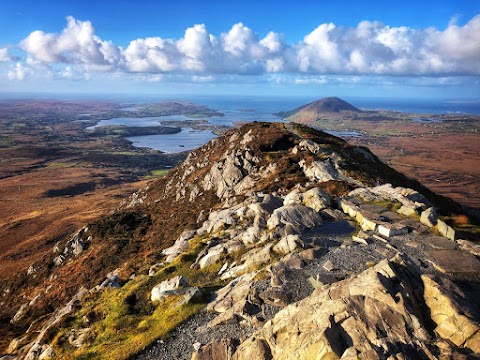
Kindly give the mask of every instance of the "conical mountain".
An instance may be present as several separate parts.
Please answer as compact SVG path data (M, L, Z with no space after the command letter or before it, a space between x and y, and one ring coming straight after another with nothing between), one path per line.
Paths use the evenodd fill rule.
M289 120L301 123L308 124L312 123L317 119L323 116L338 116L344 113L361 113L362 111L349 103L337 97L327 97L299 107L290 111L283 112L276 114Z

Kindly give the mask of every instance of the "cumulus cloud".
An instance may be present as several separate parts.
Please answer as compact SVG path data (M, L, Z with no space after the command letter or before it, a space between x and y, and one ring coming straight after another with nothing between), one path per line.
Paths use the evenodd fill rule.
M242 23L234 24L231 29L217 36L210 33L204 24L197 24L188 28L180 39L169 39L158 36L132 40L125 49L99 37L90 21L80 21L71 17L67 17L67 26L59 33L46 33L40 30L33 32L19 44L26 54L25 64L38 67L42 65L57 68L63 66L62 77L75 78L78 71L93 72L143 73L150 79L164 79L158 75L173 74L188 75L197 82L219 75L298 74L296 83L322 83L325 75L435 76L480 75L480 14L461 26L452 21L443 31L434 28L416 29L403 26L393 27L374 21L362 21L355 27L344 27L331 23L320 24L297 43L289 44L284 41L281 35L273 31L261 38L251 29ZM19 63L11 71L20 75L28 68ZM6 49L0 49L0 61L10 60ZM309 81L305 76L313 76ZM18 79L22 76L11 76Z
M20 63L16 63L16 65L10 68L10 69L7 75L10 80L18 80L22 81L26 79L32 72L31 68Z
M7 48L0 48L0 62L4 62L13 60L13 58L9 55L8 50Z
M19 44L26 53L35 60L49 63L56 62L79 64L91 67L97 69L109 70L120 61L121 53L120 48L107 41L101 39L95 34L95 30L90 21L81 21L77 20L72 17L67 17L67 27L59 34L48 33L38 30L33 32Z

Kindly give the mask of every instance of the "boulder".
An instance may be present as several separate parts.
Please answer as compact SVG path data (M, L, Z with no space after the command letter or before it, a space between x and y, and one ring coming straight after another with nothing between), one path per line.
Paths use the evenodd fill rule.
M188 289L187 287L182 297L176 304L176 306L180 306L202 298L202 293L198 287L189 287Z
M478 355L480 352L480 326L468 316L469 310L464 308L454 300L454 295L458 298L462 297L461 293L452 282L451 284L447 279L438 280L429 275L422 275L424 287L424 295L425 303L429 308L431 318L436 325L435 332L443 339L450 341L458 347L465 347Z
M273 251L280 254L285 255L295 251L295 249L299 248L299 244L303 243L298 235L288 235L284 237L274 246L273 247Z
M407 205L403 205L396 211L400 214L407 216L412 216L417 214L416 207L406 206Z
M235 353L232 360L266 360L270 360L274 359L272 352L268 344L265 340L253 337L247 339ZM300 359L298 358L292 357L292 359ZM282 358L279 355L278 358Z
M215 293L215 299L207 305L207 311L214 311L220 314L206 325L209 327L213 327L222 324L237 322L239 318L249 318L249 313L248 312L250 301L250 293L253 291L254 279L258 272L254 271L243 275L231 281L231 282Z
M303 194L303 204L308 207L318 212L331 206L331 200L328 194L323 190L317 187L311 189L307 191Z
M298 144L298 148L303 151L307 150L308 151L315 155L320 153L321 151L321 149L319 145L313 141L312 140L304 139Z
M440 234L445 237L451 240L455 240L455 230L443 221L439 219L437 221L437 229Z
M306 164L305 160L300 160L299 164L307 178L312 181L325 182L331 180L335 180L340 176L337 170L330 162L330 160L320 161L314 161L309 165Z
M152 288L151 293L151 301L153 302L162 301L166 296L176 294L181 294L185 293L186 289L185 288L188 284L188 278L181 276L176 276L172 278L164 281Z
M320 215L314 210L303 205L289 205L278 208L274 211L272 215L267 222L267 228L271 230L277 227L284 227L287 225L291 225L295 227L306 228L311 228L322 225L322 220Z
M198 262L199 267L202 269L213 264L217 262L223 257L225 252L225 248L223 244L219 244L209 249L208 251Z
M255 270L271 261L271 256L270 252L273 244L270 243L260 248L255 248L249 251L242 256L243 265L245 270L248 271Z
M420 220L421 223L429 227L432 227L437 224L437 217L436 210L432 207L431 207L421 213Z
M383 224L378 225L377 232L381 235L388 238L393 236L402 235L408 234L408 227L404 225L400 224L381 223Z
M55 352L52 346L47 346L42 352L39 357L38 360L46 360L55 358L56 353Z
M184 239L180 238L175 241L175 243L170 247L166 248L162 250L162 254L167 256L165 260L166 263L170 263L174 261L182 252L188 244L188 241Z
M107 288L119 288L121 287L119 283L118 282L119 278L117 273L109 273L111 274L107 274L106 278L102 283L98 285L93 288L94 291L101 291Z
M70 345L77 348L81 348L82 347L87 343L90 330L90 328L82 328L80 329L71 329L68 335L67 339Z
M289 205L301 204L302 203L303 195L298 189L295 189L285 196L283 203L284 206Z
M241 238L242 242L246 245L254 244L260 238L261 230L258 226L252 226L248 228L242 233Z

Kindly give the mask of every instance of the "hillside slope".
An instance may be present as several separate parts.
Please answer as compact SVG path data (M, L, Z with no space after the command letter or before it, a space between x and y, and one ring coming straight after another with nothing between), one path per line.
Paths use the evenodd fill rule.
M437 358L479 352L480 334L478 301L480 265L478 245L461 239L478 230L463 213L461 206L432 192L382 163L366 148L352 146L338 138L298 124L252 123L228 132L191 153L184 162L119 205L115 211L81 229L68 240L57 243L50 253L10 281L0 284L0 316L4 342L16 337L4 351L10 358L147 359L233 359L387 358L402 358Z

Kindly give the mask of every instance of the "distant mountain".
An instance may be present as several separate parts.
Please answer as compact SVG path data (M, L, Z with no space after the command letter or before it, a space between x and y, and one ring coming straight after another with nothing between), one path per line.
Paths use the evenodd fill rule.
M327 97L299 107L290 111L282 112L275 114L289 120L302 123L311 123L323 115L341 114L346 112L351 113L361 113L362 111L342 99L335 97Z

